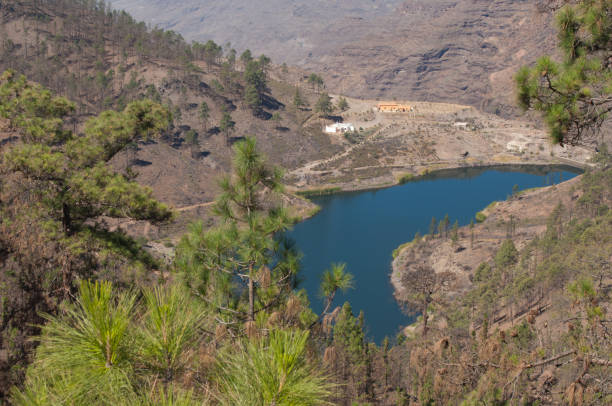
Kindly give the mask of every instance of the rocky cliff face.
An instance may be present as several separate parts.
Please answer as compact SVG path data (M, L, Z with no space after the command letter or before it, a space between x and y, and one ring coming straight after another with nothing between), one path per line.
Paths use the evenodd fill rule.
M321 36L330 26L347 27L378 17L392 14L404 0L267 0L263 1L241 0L216 1L212 0L111 0L113 7L126 10L136 18L147 21L162 28L170 29L180 32L188 39L204 41L210 39L222 44L229 42L239 51L249 48L257 54L264 53L277 61L295 64L302 62L318 52L321 47L334 46L347 41L348 37L325 38Z
M296 64L310 70L322 72L331 90L358 97L411 99L464 103L504 115L511 115L514 111L512 77L518 67L534 60L538 54L554 51L554 36L550 15L539 12L536 0L367 0L303 1L273 0L262 2L246 0L231 0L224 2L189 0L115 0L113 4L153 23L177 30L190 39L205 40L211 38L223 44L229 41L240 50L248 47L256 53L266 53L279 63Z
M455 102L473 105L482 109L507 115L514 111L513 76L519 66L532 62L541 53L554 51L554 35L550 15L541 13L536 9L535 2L526 0L435 0L429 1L411 0L405 2L395 15L380 20L376 30L368 31L359 39L323 55L317 60L308 60L305 65L311 69L323 69L331 87L344 89L346 93L358 96Z

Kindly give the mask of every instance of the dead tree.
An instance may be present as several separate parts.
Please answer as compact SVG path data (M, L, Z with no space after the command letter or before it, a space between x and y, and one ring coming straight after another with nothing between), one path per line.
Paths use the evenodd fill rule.
M401 278L401 282L404 289L404 293L402 298L406 304L410 312L416 313L420 313L423 320L423 325L422 336L426 335L428 330L429 306L434 303L440 302L441 298L441 294L456 277L452 272L435 272L431 267L424 264L420 264L405 270Z

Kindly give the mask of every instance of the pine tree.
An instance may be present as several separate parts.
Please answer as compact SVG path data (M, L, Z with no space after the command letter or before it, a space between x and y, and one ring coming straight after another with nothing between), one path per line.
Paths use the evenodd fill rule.
M385 390L388 386L388 378L390 373L389 362L389 354L390 346L389 339L386 335L381 346L382 348L383 354L384 372Z
M498 251L495 257L495 263L498 268L506 268L515 264L518 260L518 252L512 240L508 239L503 242Z
M320 295L325 298L325 307L321 314L315 323L321 320L323 316L327 314L333 302L335 296L338 290L344 292L353 287L353 275L345 271L346 264L342 263L343 264L332 264L331 268L325 271L321 277L320 291Z
M450 221L449 216L450 215L446 214L443 220L443 224L444 238L448 238L448 232L450 225Z
M343 112L347 110L349 107L349 105L346 99L346 98L341 96L338 101L337 103L337 107L339 111Z
M121 112L107 111L87 121L82 136L65 129L64 119L74 108L73 104L60 97L55 97L47 90L8 70L0 78L0 114L20 135L21 141L4 149L2 155L2 175L0 185L3 197L0 201L0 244L12 243L4 261L11 264L11 272L2 274L0 289L5 317L1 333L7 340L0 343L0 351L7 350L11 364L18 367L32 347L21 333L35 334L40 323L39 312L55 313L60 303L74 295L76 280L98 276L124 283L128 280L132 282L148 278L146 271L156 264L132 239L119 232L112 232L99 220L102 216L120 219L128 218L160 222L168 220L172 214L168 207L153 198L150 190L132 181L129 175L118 174L107 163L132 143L154 136L167 128L170 121L169 111L158 104L145 100L131 103ZM7 366L3 361L1 373L4 381ZM1 383L0 390L4 390L5 382ZM11 376L20 377L19 371Z
M429 235L430 237L434 237L435 235L437 220L435 217L432 217L429 227Z
M286 212L278 203L277 197L282 190L280 170L267 165L258 151L254 138L248 138L234 146L233 174L220 183L222 192L214 207L214 211L222 220L222 225L207 232L200 225L193 226L180 243L177 252L177 261L182 277L192 289L193 293L211 303L226 316L254 322L256 313L277 303L292 291L297 265L297 256L292 249L283 249L275 236L291 225ZM245 292L248 302L243 304L241 292ZM263 191L270 192L264 201Z
M365 337L362 328L362 322L354 316L350 302L345 302L341 309L336 321L334 328L334 345L338 348L343 350L348 356L350 362L354 364L359 364L363 363L363 352Z
M46 323L39 338L40 344L33 362L28 371L23 390L13 389L12 402L17 405L79 404L114 405L122 404L155 405L163 404L200 405L192 394L178 389L179 384L192 365L193 353L201 339L200 331L205 315L201 307L176 285L146 289L142 293L145 300L138 303L134 292L120 292L108 282L93 282L83 281L80 285L76 303L68 305L60 316L45 315Z
M473 249L474 243L474 220L472 219L471 218L469 227L470 229L470 248Z
M314 363L307 361L307 346L308 332L275 330L270 332L269 339L248 342L243 349L234 354L230 354L219 363L220 372L218 379L221 390L221 405L236 406L266 405L289 406L296 405L313 406L329 404L327 400L334 386L330 384L328 379Z
M299 87L296 86L295 91L293 102L294 107L298 110L307 105L306 104L306 103L302 97Z
M226 140L226 145L230 147L230 135L234 128L236 123L233 121L230 113L226 111L226 112L223 113L219 126L220 131L224 133Z
M222 47L218 45L213 41L209 40L204 45L203 50L204 54L204 58L206 62L209 69L210 70L213 64L217 63L218 59L222 54Z
M261 110L262 101L259 93L256 88L253 84L248 84L245 90L244 100L247 106L253 110L253 114L257 115Z
M319 112L322 116L326 116L328 115L333 111L333 107L330 96L326 93L323 93L319 98L315 106L315 112Z
M416 313L420 313L423 323L422 335L425 336L428 331L429 307L438 301L440 294L455 277L453 273L449 272L436 272L430 267L426 265L418 265L405 270L401 278L401 283L405 290L402 298L411 308L412 312Z
M82 282L79 291L79 299L75 305L68 308L64 317L46 316L47 322L43 329L35 360L29 370L24 393L15 392L14 396L19 404L28 405L32 397L47 399L46 404L62 403L66 400L73 404L97 404L108 405L124 403L137 398L131 379L133 372L131 361L133 348L130 327L136 298L134 294L125 294L115 295L109 282L94 283Z
M253 58L252 55L251 51L248 49L241 54L240 59L240 60L244 66L245 67L246 67L248 63L252 61Z
M458 242L459 235L458 234L458 221L456 220L453 225L451 232L451 240L454 247Z
M247 62L244 73L244 78L247 84L247 88L245 94L245 100L251 108L259 108L263 96L267 89L267 80L264 65L261 64L266 62L262 61L250 60L252 61ZM256 94L259 100L255 105L255 99L252 94ZM246 100L247 95L249 95L250 100ZM250 96L248 92L251 92Z
M313 73L309 75L308 80L308 82L312 87L314 91L315 87L320 91L321 89L325 87L323 79L318 75L314 73Z
M557 22L559 45L564 57L563 62L556 62L549 56L542 56L533 67L523 67L516 75L519 105L525 109L534 109L543 113L553 141L560 144L576 144L584 142L596 134L607 119L609 113L612 109L612 88L610 84L610 66L609 55L612 48L612 17L609 0L580 0L573 4L564 6L557 14Z
M199 152L198 148L200 144L199 143L198 134L193 130L189 130L185 135L185 142L189 145L191 153L191 157L195 159L199 156Z
M274 244L274 235L289 228L289 220L285 211L279 207L275 207L266 211L258 195L259 191L265 188L278 194L282 189L281 179L282 175L280 169L267 167L261 155L257 152L255 140L251 137L236 145L235 152L233 178L226 178L221 183L222 192L215 207L215 212L227 223L234 227L238 227L238 240L243 241L240 247L238 255L243 262L245 274L248 280L249 301L248 320L254 321L256 287L255 283L256 273L266 271L262 268L271 262ZM285 287L291 286L286 282ZM240 226L247 226L243 230Z
M208 105L204 100L200 105L199 110L199 117L202 121L202 122L204 129L205 134L207 131L208 122L210 117L210 109Z
M157 104L146 100L130 103L123 112L106 111L86 123L84 136L79 137L62 129L62 118L72 109L72 105L60 98L50 99L49 92L26 82L24 77L16 78L13 72L5 72L0 81L0 95L20 95L0 98L1 114L15 126L23 129L23 143L9 150L4 157L8 170L17 172L37 183L38 192L45 195L44 202L50 210L49 214L62 221L65 233L75 232L88 220L103 215L113 217L129 217L134 219L167 220L170 216L170 211L151 197L151 191L113 172L105 164L132 142L148 137L167 128L170 118L168 111ZM42 109L37 107L37 103L46 103L50 100L49 104Z

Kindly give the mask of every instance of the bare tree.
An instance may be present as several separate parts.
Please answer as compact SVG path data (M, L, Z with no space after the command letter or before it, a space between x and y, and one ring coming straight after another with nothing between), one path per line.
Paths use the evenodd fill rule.
M422 335L425 336L428 330L427 322L429 318L428 309L431 303L439 302L441 298L440 295L455 278L455 275L451 272L444 272L436 273L431 267L424 264L420 264L406 270L401 277L401 282L405 292L402 298L411 312L421 314L423 321L423 326Z

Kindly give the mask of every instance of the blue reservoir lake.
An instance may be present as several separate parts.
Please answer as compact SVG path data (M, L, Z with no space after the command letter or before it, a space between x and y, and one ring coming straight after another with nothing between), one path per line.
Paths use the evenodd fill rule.
M411 318L404 314L394 298L390 279L392 251L402 243L412 240L416 232L427 234L432 215L440 220L448 213L451 224L457 219L460 226L469 224L476 214L494 200L505 200L512 192L514 186L518 185L519 190L556 184L574 177L581 173L579 169L563 166L504 166L500 167L466 168L438 171L402 185L377 190L343 193L311 198L322 209L317 215L298 224L286 235L297 243L297 247L303 254L301 275L302 287L306 289L314 311L318 313L323 310L323 301L319 294L320 275L334 262L343 262L347 264L347 270L354 275L355 288L345 293L338 292L332 308L349 300L355 315L364 310L367 337L379 344L386 335L392 338L405 326L411 322Z

